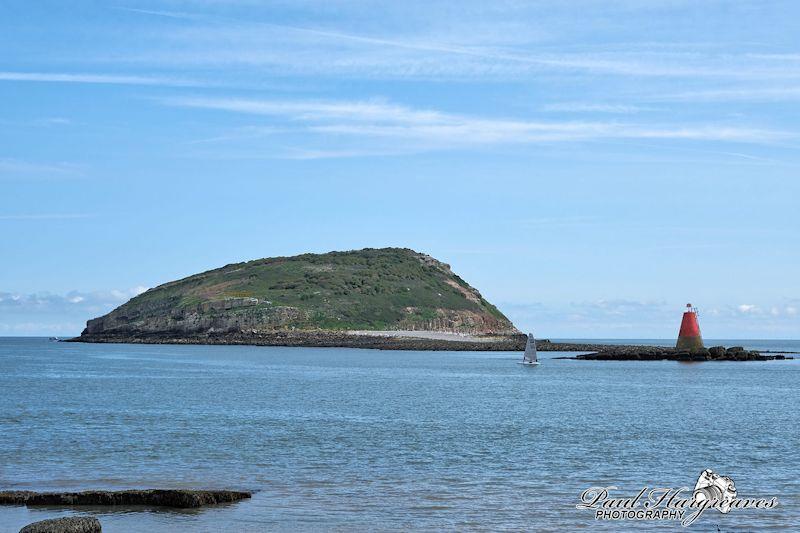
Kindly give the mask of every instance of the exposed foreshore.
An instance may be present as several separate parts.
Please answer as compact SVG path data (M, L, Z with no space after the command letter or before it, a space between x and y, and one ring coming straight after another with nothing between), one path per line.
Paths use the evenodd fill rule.
M391 350L440 351L518 351L524 349L526 336L521 334L475 335L465 335L430 331L373 331L369 332L327 331L282 331L278 332L254 333L239 332L229 333L183 334L95 334L85 333L66 342L155 344L197 344L308 347L334 347Z

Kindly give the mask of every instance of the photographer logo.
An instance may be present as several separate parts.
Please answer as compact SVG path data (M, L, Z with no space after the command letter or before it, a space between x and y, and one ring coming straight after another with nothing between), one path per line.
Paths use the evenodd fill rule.
M684 527L696 522L707 510L714 509L725 515L735 509L771 509L777 506L777 498L738 498L734 481L729 477L718 474L707 468L699 476L692 492L688 487L674 488L660 487L654 488L644 487L633 496L623 497L612 496L612 491L618 490L616 486L600 487L590 487L581 493L577 509L593 511L595 520L678 520Z

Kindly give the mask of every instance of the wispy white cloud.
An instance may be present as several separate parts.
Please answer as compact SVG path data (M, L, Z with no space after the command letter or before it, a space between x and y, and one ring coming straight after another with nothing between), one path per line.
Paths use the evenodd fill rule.
M83 328L87 320L105 314L131 298L145 291L145 287L137 286L127 289L99 291L71 291L64 294L55 294L47 292L27 293L0 291L0 334L21 335L77 335Z
M452 77L483 77L495 80L545 73L619 76L628 77L727 78L733 80L800 79L794 54L758 54L718 50L719 43L632 42L609 47L608 43L577 46L569 42L553 47L558 40L542 18L542 9L521 10L519 4L512 3L490 8L471 9L456 15L449 9L445 25L430 15L423 23L385 27L379 24L359 30L350 28L347 19L325 25L293 25L211 14L129 8L122 9L142 15L155 16L175 21L148 49L110 56L114 61L187 66L256 66L275 69L284 73L354 75L373 78ZM427 5L426 14L435 9Z
M26 125L35 126L47 127L54 126L65 126L70 125L74 122L71 119L63 117L46 117L42 118L33 119L27 122Z
M554 112L577 113L598 113L621 114L627 114L638 113L644 111L651 111L655 108L635 105L582 102L564 102L545 105L541 107L541 111Z
M360 157L368 157L391 156L401 155L409 152L401 148L393 149L388 148L382 149L344 149L336 150L314 149L302 149L290 147L285 149L279 156L281 159L300 160L333 159Z
M479 146L623 139L715 141L766 143L791 137L790 133L775 130L712 124L645 124L615 121L545 121L485 118L410 107L391 103L384 100L352 101L301 101L259 100L234 98L180 97L162 100L166 105L226 111L250 115L268 116L279 122L282 128L333 139L364 139L374 144L382 139L384 145L370 148L386 151L386 145L398 150L398 142L402 141L404 149L429 150ZM353 147L337 147L335 153L340 154L353 150ZM363 145L355 152L363 153Z
M800 99L800 85L794 86L778 86L740 87L716 89L708 89L684 91L650 96L645 98L654 101L670 101L693 102L729 102L733 101L750 102L770 102L793 101Z
M665 301L653 300L643 301L623 299L603 299L592 301L555 303L504 303L499 306L517 326L529 330L539 331L541 335L552 335L553 330L568 331L567 337L596 336L600 331L605 336L614 336L624 338L644 338L659 330L667 331L665 324L676 327L680 317L679 305L672 306Z
M515 221L514 225L521 228L540 229L565 228L575 227L575 228L598 224L597 223L599 219L595 216L575 215L570 216L528 218Z
M110 84L192 87L202 86L207 84L178 78L149 76L106 74L76 73L16 72L7 71L0 71L0 81L25 82L81 83L86 84Z
M362 121L367 122L382 121L412 123L427 123L444 120L446 115L436 111L417 110L404 106L392 104L384 100L377 99L364 101L307 101L256 100L248 99L226 98L178 97L161 100L165 104L177 106L220 110L259 115L285 116L295 120L317 121L328 119L347 119L351 121Z
M0 291L0 314L12 311L20 313L32 312L41 313L72 311L91 313L107 311L146 291L147 287L137 286L128 289L86 292L78 291L71 291L65 294L53 294L48 292L34 293L20 293Z
M85 324L79 321L66 321L57 319L50 321L6 321L0 322L0 334L10 336L47 336L51 335L64 336L71 336L76 335L81 331Z
M539 330L542 335L552 335L548 330L564 331L568 337L594 336L598 335L626 338L676 338L681 317L682 303L659 300L601 299L600 300L557 303L536 302L532 303L503 302L500 307L519 328ZM786 300L781 302L753 304L723 304L700 309L700 324L705 334L723 331L735 331L753 338L778 335L786 336L787 332L796 331L800 325L796 300Z
M59 213L47 213L43 214L0 214L0 220L57 220L80 219L91 217L93 215L78 213L69 214Z
M20 176L25 177L72 177L81 176L83 169L78 165L67 163L49 163L35 162L17 159L7 158L0 158L0 178Z

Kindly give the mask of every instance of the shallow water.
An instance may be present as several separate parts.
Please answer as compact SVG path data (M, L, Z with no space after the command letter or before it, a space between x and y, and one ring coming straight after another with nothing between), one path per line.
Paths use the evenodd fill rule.
M699 473L707 467L734 479L740 497L778 497L779 507L769 510L706 511L692 530L783 529L800 524L798 427L800 420L800 360L735 363L601 362L551 359L564 354L540 353L544 363L533 368L515 364L521 354L480 352L387 352L368 350L226 346L92 345L0 338L0 489L67 489L159 487L235 488L258 491L250 501L201 510L175 512L143 509L32 509L0 506L0 531L15 531L31 521L75 513L98 515L106 532L309 530L498 529L560 531L584 528L631 528L680 529L678 523L595 522L592 512L574 508L582 491L593 485L616 485L620 496L633 495L643 487L693 487ZM771 341L771 349L800 350L798 341ZM748 347L763 347L756 341L738 342Z

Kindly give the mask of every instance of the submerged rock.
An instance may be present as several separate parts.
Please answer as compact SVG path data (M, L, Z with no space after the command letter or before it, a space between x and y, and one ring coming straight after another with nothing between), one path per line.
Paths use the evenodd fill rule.
M49 519L32 523L22 528L19 533L100 533L102 529L100 521L92 517L64 517L62 518Z
M251 493L242 491L169 490L149 489L150 490L94 491L54 493L39 493L27 491L14 491L0 492L0 504L34 506L38 505L61 506L86 505L136 505L181 508L193 508L222 503L229 503L252 497Z

